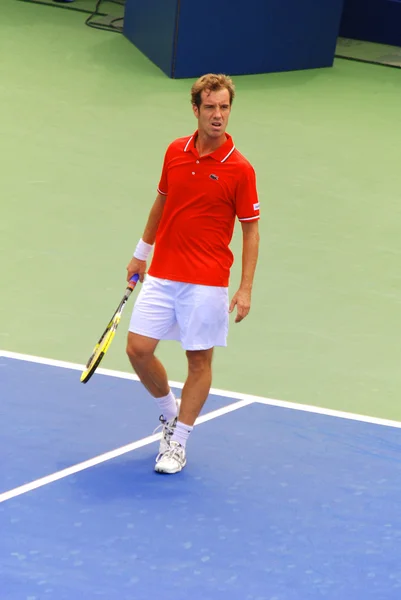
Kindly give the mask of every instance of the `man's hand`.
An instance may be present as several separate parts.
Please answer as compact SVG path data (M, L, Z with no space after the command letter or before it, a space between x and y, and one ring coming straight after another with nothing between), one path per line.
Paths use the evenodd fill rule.
M237 309L237 314L235 319L235 323L242 321L248 314L250 310L251 300L251 290L245 290L240 288L235 294L232 299L230 305L229 310L230 314L234 309L236 305Z
M129 281L134 274L139 274L139 282L143 283L147 265L146 261L140 260L133 257L129 263L126 268L127 270L127 281Z

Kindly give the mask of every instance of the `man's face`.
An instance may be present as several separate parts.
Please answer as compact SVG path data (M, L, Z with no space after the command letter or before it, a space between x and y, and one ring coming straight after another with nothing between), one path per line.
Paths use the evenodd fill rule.
M193 111L198 120L198 128L199 132L205 134L211 138L218 138L224 134L227 126L231 109L229 92L226 88L216 91L203 90L201 94L201 104L199 108L193 104Z

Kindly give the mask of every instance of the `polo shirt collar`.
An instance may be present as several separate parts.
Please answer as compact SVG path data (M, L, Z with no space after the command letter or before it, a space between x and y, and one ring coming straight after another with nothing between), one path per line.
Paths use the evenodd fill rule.
M226 138L227 138L225 143L212 153L207 155L207 157L212 158L221 163L225 162L233 152L235 150L235 146L232 137L227 133L225 133ZM186 144L184 148L184 152L190 151L197 157L199 157L195 144L198 134L197 130L191 137Z

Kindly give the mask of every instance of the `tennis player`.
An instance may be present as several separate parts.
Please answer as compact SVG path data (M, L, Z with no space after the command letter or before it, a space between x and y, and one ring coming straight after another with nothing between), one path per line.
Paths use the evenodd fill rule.
M154 398L161 412L162 434L155 470L162 473L177 473L186 465L186 444L195 422L209 394L212 378L212 359L214 346L226 346L230 312L236 309L235 323L239 323L248 315L251 304L251 295L258 255L259 237L258 227L259 205L254 168L236 148L232 137L226 132L235 92L232 80L225 75L207 74L197 80L191 90L192 107L198 126L194 135L173 141L166 151L156 199L151 209L144 232L127 267L127 280L137 272L143 284L134 306L128 333L127 353L133 368L144 386ZM166 371L155 354L159 340L178 340L186 352L188 363L188 374L179 402L169 387ZM243 241L241 282L229 304L228 288L233 256L229 248L236 218L241 222ZM147 261L154 248L153 257L147 273Z

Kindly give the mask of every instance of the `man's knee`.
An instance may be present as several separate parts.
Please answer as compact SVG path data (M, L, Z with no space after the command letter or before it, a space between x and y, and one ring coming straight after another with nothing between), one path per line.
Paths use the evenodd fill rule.
M209 371L211 368L213 352L213 348L208 350L203 350L187 351L186 353L188 361L188 367L191 372L196 373L200 373L205 371Z
M126 350L126 352L131 361L138 362L142 362L147 360L152 357L156 348L158 341L147 337L136 334L130 332L128 335Z

